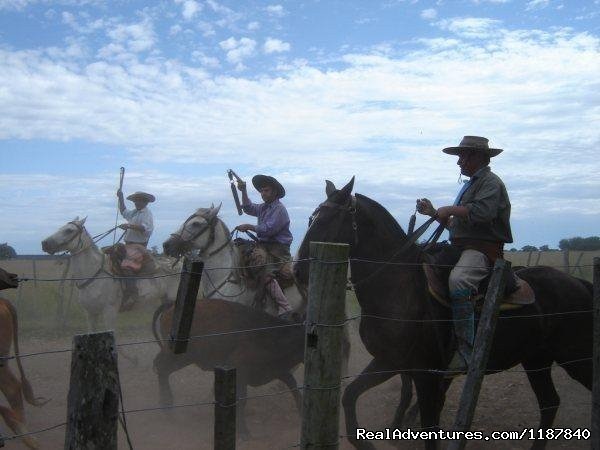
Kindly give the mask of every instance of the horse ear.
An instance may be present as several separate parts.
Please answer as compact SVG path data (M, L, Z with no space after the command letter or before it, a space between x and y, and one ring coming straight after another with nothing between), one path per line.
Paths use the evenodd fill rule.
M79 216L76 216L72 221L74 222L79 221Z
M212 206L211 210L208 215L208 221L210 221L214 219L217 216L222 205L222 201L217 207Z
M326 193L327 197L330 197L332 193L333 193L337 190L334 184L334 183L329 180L325 180L326 184Z
M343 195L343 197L349 196L351 193L352 192L355 179L354 175L351 180L348 183L348 184L343 187L340 191Z
M85 217L80 220L79 222L82 227L85 224L87 217L86 215Z

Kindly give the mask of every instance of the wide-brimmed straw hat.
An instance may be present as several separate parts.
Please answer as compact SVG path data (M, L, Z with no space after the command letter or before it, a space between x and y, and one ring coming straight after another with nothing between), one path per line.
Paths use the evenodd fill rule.
M255 188L258 190L265 186L271 186L276 190L278 194L278 198L283 198L285 195L285 190L281 184L272 176L263 175L259 174L260 175L256 175L252 178L252 182Z
M128 196L127 199L133 201L139 200L151 203L155 201L155 196L151 194L144 192L138 191Z
M459 155L461 151L466 149L469 150L479 151L484 153L491 157L496 156L503 151L502 149L490 148L488 143L488 139L484 137L474 136L464 136L460 143L458 147L448 147L441 150L445 153L453 155Z

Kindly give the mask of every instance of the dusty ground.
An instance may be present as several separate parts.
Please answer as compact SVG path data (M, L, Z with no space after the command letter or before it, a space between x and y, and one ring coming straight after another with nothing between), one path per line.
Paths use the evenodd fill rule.
M127 416L128 427L134 449L212 449L212 406L182 408L168 412L158 411L132 413ZM537 403L523 372L512 372L487 377L484 383L473 428L477 430L520 430L524 427L535 426L538 420ZM51 397L52 401L42 408L27 406L26 411L30 430L37 430L64 422L69 378L70 352L23 358L26 372L38 396ZM283 449L298 444L300 423L291 395L283 394L249 401L247 409L249 426L253 435L251 440L237 443L239 449ZM152 369L152 361L159 348L155 343L127 347L128 354L135 354L139 360L137 367L120 356L120 372L126 410L158 407L157 381ZM554 377L562 402L556 422L557 427L590 427L591 396L587 390L569 378L561 368L555 368ZM396 377L363 396L359 403L359 420L364 427L374 430L385 428L392 416L399 398L400 378ZM212 401L212 373L202 372L194 367L189 367L171 376L176 403L191 403ZM21 341L21 353L70 348L70 337L47 339L28 338ZM350 374L358 373L370 358L358 339L354 323L352 329L353 348L350 364ZM442 418L442 426L449 429L455 414L462 384L462 378L451 387ZM42 449L58 449L64 446L64 427L37 435ZM529 448L529 442L509 442L483 445L472 442L468 448ZM278 392L287 389L282 383L276 382L260 388L249 388L249 395ZM549 448L589 448L589 442L563 440L550 443ZM123 337L124 342L151 338L149 332ZM6 442L6 449L23 449L27 447L15 440ZM123 432L119 429L120 449L128 448ZM404 443L400 448L419 448L419 444L413 441ZM389 442L378 442L377 448L393 448ZM296 370L296 378L301 382L303 368ZM340 448L352 448L346 440L342 440ZM3 436L12 435L2 424ZM344 434L342 418L340 432Z

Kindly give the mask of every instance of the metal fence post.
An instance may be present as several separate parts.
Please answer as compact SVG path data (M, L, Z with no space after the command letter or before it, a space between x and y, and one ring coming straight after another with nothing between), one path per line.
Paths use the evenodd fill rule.
M306 324L304 392L302 418L301 449L337 449L339 444L339 403L340 393L343 325L345 317L345 301L349 248L348 244L310 242L309 296Z

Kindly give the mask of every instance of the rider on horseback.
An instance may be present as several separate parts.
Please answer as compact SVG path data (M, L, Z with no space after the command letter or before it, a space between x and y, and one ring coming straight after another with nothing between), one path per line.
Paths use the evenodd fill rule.
M450 147L443 149L444 153L459 156L458 163L462 174L471 178L464 184L452 205L435 209L430 201L425 198L417 200L417 209L420 213L433 217L448 229L451 244L461 250L460 259L450 273L449 288L455 333L457 340L457 350L448 367L450 371L465 372L472 355L474 336L474 308L472 299L477 292L481 282L488 276L490 268L498 258L503 258L503 244L513 242L509 220L511 207L507 191L501 179L491 171L488 165L491 157L498 155L503 150L490 148L486 138L474 136L465 136L457 147Z
M143 192L136 192L128 196L127 199L133 201L136 208L132 210L126 209L121 188L117 192L120 214L129 222L118 226L125 231L124 238L127 256L121 264L121 268L128 277L123 279L124 287L123 309L127 309L135 300L137 296L136 278L132 278L140 268L146 252L146 248L150 237L153 231L153 216L147 204L156 201L153 195Z
M279 200L285 196L285 189L274 177L263 175L257 175L252 178L253 185L260 193L264 203L260 204L255 204L249 199L245 181L238 181L238 188L242 194L242 208L245 213L258 218L257 225L247 224L238 225L235 229L243 232L250 231L256 232L258 239L258 245L253 254L253 260L256 265L275 263L265 266L264 284L267 291L277 304L279 316L292 310L277 279L292 279L290 245L293 239L290 229L290 220L286 208Z

